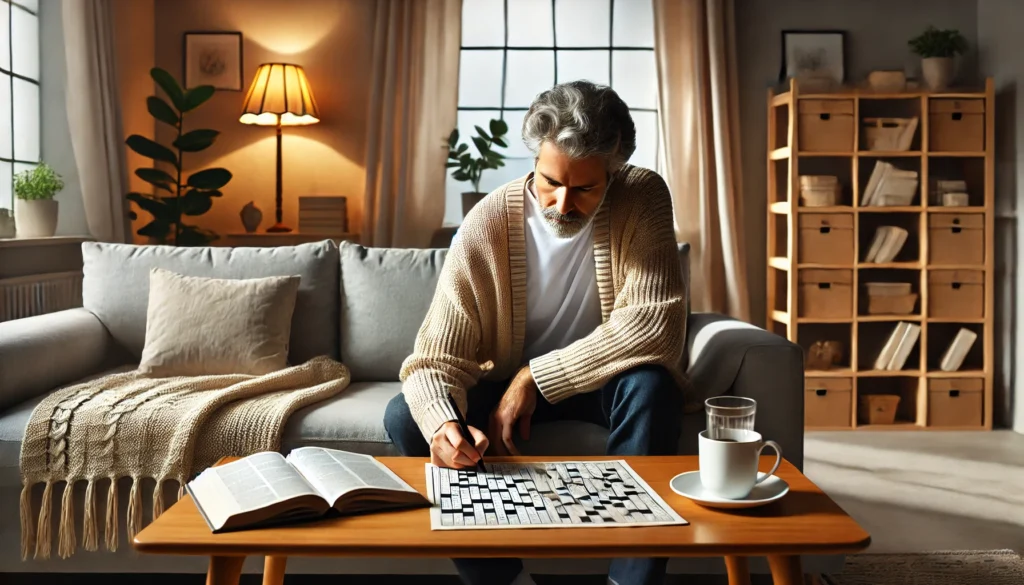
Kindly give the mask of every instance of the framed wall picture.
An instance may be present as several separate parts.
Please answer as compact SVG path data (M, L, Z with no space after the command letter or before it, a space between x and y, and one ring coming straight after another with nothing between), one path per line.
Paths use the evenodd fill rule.
M795 78L805 81L812 82L816 85L837 86L846 82L845 43L845 32L837 30L782 30L782 64L780 70L780 81Z
M201 85L212 85L219 90L242 91L243 79L242 32L185 32L183 44L183 67L185 88L189 89Z

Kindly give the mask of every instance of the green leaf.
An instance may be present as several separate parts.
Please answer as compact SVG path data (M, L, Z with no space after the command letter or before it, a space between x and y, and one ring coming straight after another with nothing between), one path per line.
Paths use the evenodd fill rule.
M488 146L486 141L480 137L474 136L472 139L477 148L481 155L485 156L490 150Z
M140 168L135 171L136 176L147 182L152 184L169 192L173 192L172 186L176 185L175 180L168 174L162 170L150 168Z
M454 148L458 142L459 136L459 132L457 128L450 133L448 140L448 144L450 148Z
M465 153L459 159L463 166L467 166L471 165L472 161L473 160L471 155L467 153Z
M483 158L488 161L500 161L505 157L501 154L493 151L489 151L484 154Z
M141 228L136 232L138 235L151 237L163 241L169 234L171 230L171 224L158 220L154 220Z
M204 214L211 209L213 202L208 192L193 190L181 198L181 211L184 215L197 216Z
M468 149L468 145L466 144L461 144L457 150L456 152L460 154L465 153Z
M126 140L127 146L137 153L141 155L155 160L167 162L177 167L178 162L175 154L168 148L148 138L138 135L132 134Z
M456 162L449 162L446 164L446 168L457 168L462 166L460 163Z
M162 98L155 96L151 96L147 98L147 108L150 114L156 119L172 126L176 127L180 119L176 112Z
M213 168L200 171L193 174L188 177L187 184L192 187L199 189L219 189L225 185L231 180L232 176L231 172L223 168Z
M184 107L183 112L193 110L211 98L215 92L215 88L211 85L202 85L189 89L184 96Z
M479 135L486 140L491 140L491 136L481 127L478 124L475 128Z
M182 135L174 141L173 145L183 151L188 152L197 152L205 149L212 145L220 131L205 129L191 131Z
M182 227L177 239L176 244L180 246L205 246L217 238L216 234L207 230L203 230L194 226L186 225Z
M176 220L176 212L170 205L152 196L140 193L128 193L126 198L135 203L143 210L151 214L156 220L168 223L172 222Z
M452 177L459 181L466 181L470 180L470 176L465 171L460 169L452 173Z
M174 78L165 70L155 67L150 70L151 76L158 85L167 95L176 109L180 112L186 111L186 104L183 92L180 86Z
M507 144L500 138L496 136L493 139L494 144L496 144L503 147L507 147Z
M504 120L500 119L491 119L489 125L492 134L496 137L505 135L508 131L508 125Z

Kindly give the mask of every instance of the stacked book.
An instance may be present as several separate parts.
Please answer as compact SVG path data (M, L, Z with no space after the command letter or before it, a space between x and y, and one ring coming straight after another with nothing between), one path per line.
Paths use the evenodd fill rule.
M299 233L340 237L346 235L348 229L347 220L346 197L340 196L301 196L299 200Z
M965 328L961 328L956 336L942 357L940 363L940 370L947 372L957 371L962 365L967 354L977 338L977 334Z
M921 329L920 325L901 321L897 325L880 352L874 364L874 370L901 370L917 342Z
M931 203L934 205L947 206L966 206L968 198L966 181L961 180L935 180Z
M880 226L876 230L864 260L865 263L885 263L892 262L905 244L909 234L907 230L903 228L895 226Z
M911 204L918 189L919 179L917 171L897 169L893 164L880 160L876 163L868 182L862 195L861 206L905 206Z

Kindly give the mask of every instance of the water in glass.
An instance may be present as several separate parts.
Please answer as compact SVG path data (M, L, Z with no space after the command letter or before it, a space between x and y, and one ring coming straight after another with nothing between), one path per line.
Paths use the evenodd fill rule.
M718 440L718 431L722 429L732 429L753 430L756 410L756 401L749 398L730 396L719 396L710 398L705 401L707 423L708 438Z

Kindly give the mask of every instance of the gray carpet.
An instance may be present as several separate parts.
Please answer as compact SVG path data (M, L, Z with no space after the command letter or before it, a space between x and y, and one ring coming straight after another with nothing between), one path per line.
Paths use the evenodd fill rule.
M1012 550L994 550L990 551L942 551L930 553L898 554L862 554L848 557L843 573L835 576L823 576L822 581L830 585L1021 585L1024 581L1024 560Z

